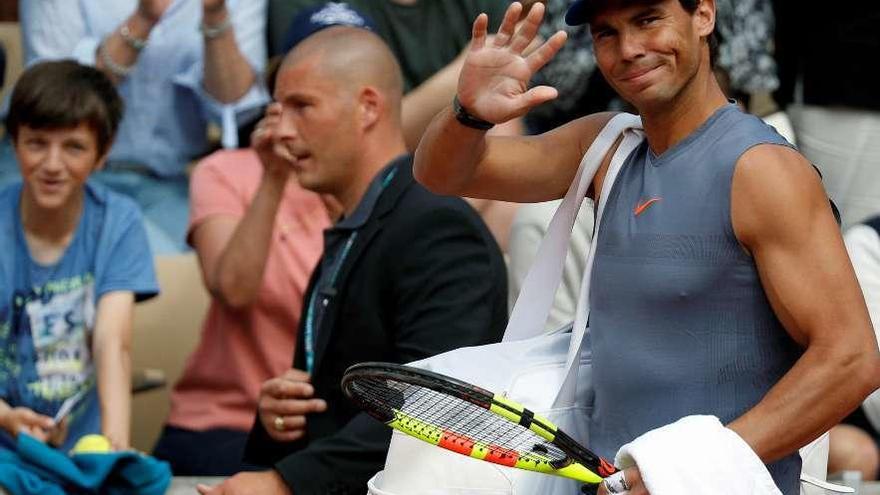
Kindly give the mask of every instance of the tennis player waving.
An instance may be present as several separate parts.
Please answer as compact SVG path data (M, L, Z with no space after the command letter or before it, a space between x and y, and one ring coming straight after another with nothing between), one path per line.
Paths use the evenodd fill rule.
M820 178L809 162L773 130L726 99L711 70L715 8L714 0L580 0L573 3L566 18L569 24L590 23L599 68L618 94L640 112L647 140L629 156L608 200L598 241L590 302L595 400L589 447L606 458L639 435L692 414L713 414L741 437L764 462L783 494L799 494L800 459L796 450L831 427L880 384L880 357L866 308ZM536 3L517 30L523 6L513 3L495 37L488 39L485 14L475 19L472 44L460 76L457 101L435 118L416 151L416 178L435 192L519 202L543 201L562 197L590 143L613 114L594 114L534 137L486 137L486 129L511 119L556 96L553 87L527 87L531 76L552 58L565 41L565 33L557 33L528 55L522 53L534 38L543 15L543 5ZM624 470L630 495L647 494L637 467ZM608 157L590 190L600 192Z

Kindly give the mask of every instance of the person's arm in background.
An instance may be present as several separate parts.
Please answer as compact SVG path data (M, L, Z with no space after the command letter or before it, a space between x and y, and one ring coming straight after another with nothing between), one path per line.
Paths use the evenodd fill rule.
M210 14L206 13L206 24L209 29L221 27L225 19L231 20L231 28L223 30L215 39L205 39L204 58L193 64L175 78L176 83L191 90L199 98L207 120L220 124L221 132L221 143L225 149L239 147L239 128L256 120L270 99L263 82L257 75L262 74L266 66L266 0L223 0L225 8ZM220 0L203 0L206 4L218 4Z
M129 291L115 291L102 295L97 305L92 351L96 368L98 393L101 413L101 433L108 438L114 450L128 449L130 442L131 400L131 341L134 301L134 294Z
M240 211L245 205L236 205L229 209L229 214L213 214L195 225L191 234L192 243L198 255L205 285L211 294L229 307L236 308L245 307L254 301L261 285L273 233L276 215L291 171L290 161L277 159L278 155L288 156L286 150L279 146L272 150L273 133L280 117L280 106L274 103L267 110L266 116L257 126L252 137L252 145L263 167L263 175L255 195L242 215L233 213L232 210ZM204 198L221 195L227 196L211 201L227 203L241 201L234 191L227 189L219 190L205 171L197 170L190 185L194 205Z
M89 32L79 4L65 0L21 0L19 4L26 66L41 60L58 59L72 57L82 64L94 66L103 71L115 83L121 82L122 77L107 67L106 58L118 66L127 68L135 65L140 52L123 38L122 29L127 29L130 37L139 40L147 40L151 31L170 4L172 0L140 0L134 11L103 40Z
M134 307L134 303L154 297L159 292L152 256L148 244L142 216L137 206L127 197L108 202L108 212L97 249L95 275L95 291L96 305L91 352L97 380L97 388L101 419L101 433L108 438L115 450L129 449L131 418L131 347Z
M237 27L245 32L236 33L236 27L223 28L227 23L231 23L234 13L227 8L226 0L203 0L203 27L208 30L217 28L218 32L215 36L204 35L205 52L204 75L204 86L208 94L221 103L229 104L239 100L258 80L254 67L245 55L243 48L248 50L253 57L256 50L252 46L258 34L251 31L260 31L252 23L242 23ZM251 11L241 11L234 14L249 19L260 19ZM246 1L250 9L257 7L264 2ZM240 48L238 39L246 44ZM265 59L265 47L261 56Z
M94 66L101 70L113 81L118 84L125 78L110 66L110 64L125 68L130 68L136 64L140 51L122 36L122 29L127 29L130 37L139 40L147 41L151 32L171 3L171 0L140 0L137 8L126 20L97 46Z

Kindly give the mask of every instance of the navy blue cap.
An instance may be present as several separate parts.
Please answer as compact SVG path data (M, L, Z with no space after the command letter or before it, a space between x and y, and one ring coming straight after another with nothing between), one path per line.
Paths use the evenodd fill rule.
M300 11L294 18L289 25L284 41L282 53L285 53L309 36L323 29L335 26L347 26L360 28L375 32L375 25L366 15L358 11L345 2L328 2Z
M589 4L594 3L589 0L576 0L568 9L565 16L565 23L571 26L576 26L584 24L588 22L590 13Z

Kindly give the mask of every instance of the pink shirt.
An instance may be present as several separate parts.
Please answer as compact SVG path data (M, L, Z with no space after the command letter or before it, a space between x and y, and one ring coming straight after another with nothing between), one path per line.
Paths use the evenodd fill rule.
M275 221L275 226L259 294L254 304L244 310L232 310L217 301L212 301L203 325L200 343L188 360L184 373L171 393L170 425L191 430L222 428L248 431L254 420L260 386L265 380L279 375L291 367L304 294L310 276L323 250L323 231L331 225L325 207L317 194L305 190L293 179L288 182ZM257 191L262 175L262 167L252 149L216 152L199 163L191 178L191 207L189 233L211 217L226 216L241 219Z

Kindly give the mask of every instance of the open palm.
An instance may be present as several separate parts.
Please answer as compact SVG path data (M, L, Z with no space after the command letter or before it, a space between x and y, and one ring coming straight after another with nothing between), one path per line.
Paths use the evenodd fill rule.
M464 107L476 117L494 123L501 123L523 115L531 108L557 96L557 90L549 86L539 86L529 89L528 82L537 71L552 59L565 42L566 32L557 32L538 48L527 55L523 53L536 37L544 12L544 6L540 2L534 5L517 30L516 25L522 11L522 5L515 1L508 9L496 35L490 39L487 34L488 18L484 13L477 17L473 26L473 38L460 74L458 86L458 97Z

